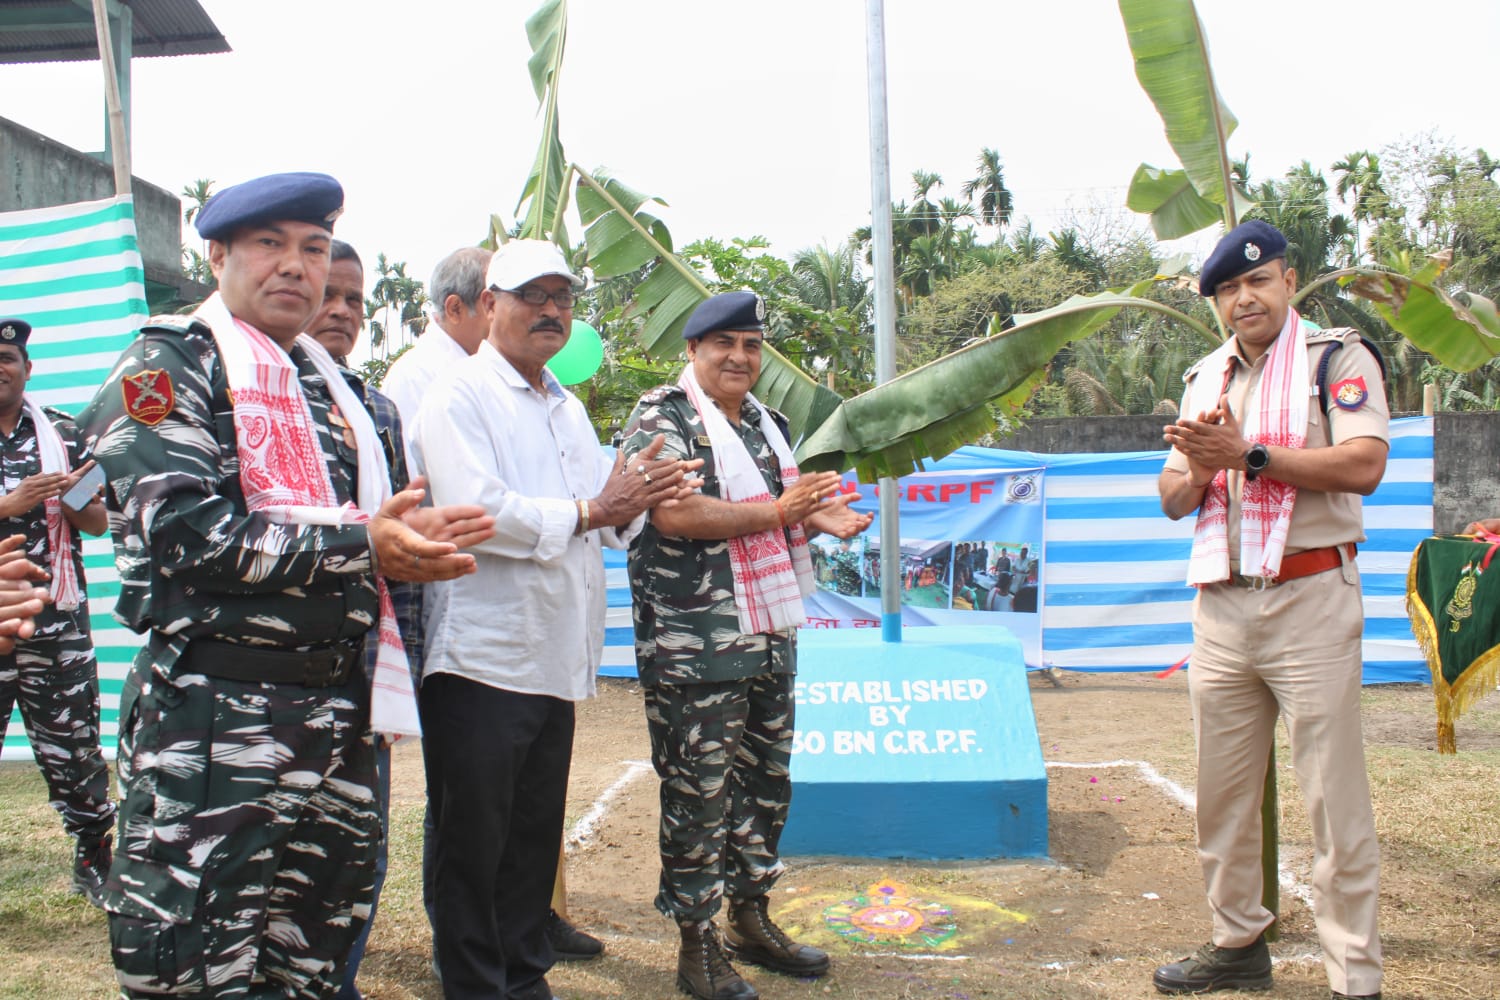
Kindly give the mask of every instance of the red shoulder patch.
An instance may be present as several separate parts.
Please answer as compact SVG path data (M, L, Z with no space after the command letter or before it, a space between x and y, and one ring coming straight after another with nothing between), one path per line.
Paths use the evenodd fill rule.
M1364 378L1360 376L1340 381L1331 387L1331 394L1334 401L1340 408L1350 411L1358 410L1364 405L1368 398L1368 392Z
M175 400L174 388L168 372L159 370L143 370L137 374L124 376L122 386L125 409L131 418L148 426L154 426L163 421L173 408Z

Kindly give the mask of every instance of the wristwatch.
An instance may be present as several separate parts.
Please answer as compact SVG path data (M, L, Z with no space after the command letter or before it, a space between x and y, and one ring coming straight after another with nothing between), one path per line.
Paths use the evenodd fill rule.
M1268 467L1270 457L1268 450L1263 443L1255 443L1247 452L1244 459L1246 471L1245 475L1246 481L1252 481Z

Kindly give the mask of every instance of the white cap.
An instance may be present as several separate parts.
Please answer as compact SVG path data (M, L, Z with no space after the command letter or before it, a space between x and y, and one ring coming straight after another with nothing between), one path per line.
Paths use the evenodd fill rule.
M490 260L486 274L486 286L506 291L514 291L540 277L554 275L566 277L576 289L583 287L584 281L569 270L567 260L559 247L550 241L530 239L513 239L498 248Z

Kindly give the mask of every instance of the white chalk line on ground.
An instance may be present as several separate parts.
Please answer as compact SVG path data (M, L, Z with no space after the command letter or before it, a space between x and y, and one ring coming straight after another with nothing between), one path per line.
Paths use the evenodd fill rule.
M1076 763L1047 761L1045 766L1052 768L1091 769L1134 768L1143 781L1163 792L1189 812L1196 812L1196 794L1159 773L1149 762L1118 759L1113 761ZM1312 896L1310 886L1300 881L1290 869L1283 865L1278 865L1278 883L1284 891L1294 896L1312 910Z
M645 773L654 769L650 763L642 761L626 761L624 770L616 780L601 793L588 810L574 825L565 840L568 852L587 846L602 824L613 801L633 782ZM1190 812L1196 811L1196 795L1160 773L1149 762L1119 759L1105 762L1073 762L1049 761L1044 763L1048 768L1101 770L1132 767L1141 779ZM909 961L962 962L972 960L970 955L913 954L897 952L865 953L864 957L895 958ZM1279 882L1283 889L1293 894L1311 909L1311 888L1296 879L1289 869L1283 866L1279 870ZM1320 955L1314 952L1301 955L1272 958L1274 962L1320 961ZM1075 963L1048 963L1043 969L1063 969Z
M625 771L593 802L590 808L574 825L564 841L567 853L585 847L596 833L603 821L613 800L627 787L645 772L652 770L651 763L640 761L625 761Z

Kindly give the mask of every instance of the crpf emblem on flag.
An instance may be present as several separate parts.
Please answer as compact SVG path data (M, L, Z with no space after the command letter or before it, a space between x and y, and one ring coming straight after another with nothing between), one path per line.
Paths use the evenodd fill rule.
M171 412L174 402L174 388L166 370L143 370L137 374L125 376L122 381L124 404L127 414L135 420L149 426L159 424Z

